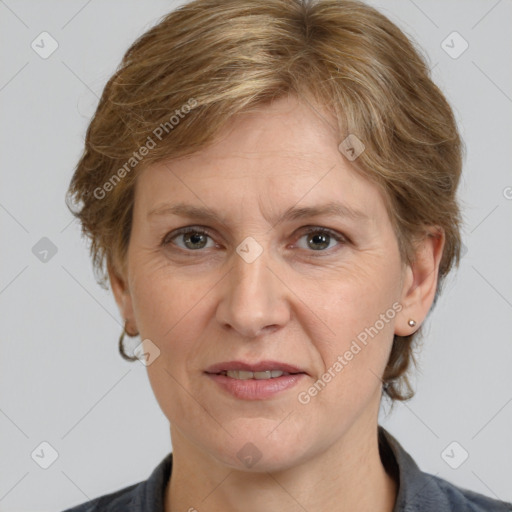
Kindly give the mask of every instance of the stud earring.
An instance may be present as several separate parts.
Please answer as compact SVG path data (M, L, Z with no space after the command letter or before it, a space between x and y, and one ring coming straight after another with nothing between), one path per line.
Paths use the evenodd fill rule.
M411 328L412 327L416 326L416 321L412 319L409 319L408 324Z

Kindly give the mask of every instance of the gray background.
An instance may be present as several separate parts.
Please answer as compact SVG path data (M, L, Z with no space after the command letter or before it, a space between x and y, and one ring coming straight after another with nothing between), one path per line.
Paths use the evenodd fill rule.
M48 511L61 509L143 480L171 449L168 424L152 393L143 364L125 362L116 351L122 323L112 296L95 283L85 242L64 203L64 195L82 147L85 129L104 85L132 41L178 4L170 1L37 1L0 0L0 56L1 161L0 218L2 233L2 263L0 267L1 348L0 369L0 511ZM412 402L397 404L391 416L383 409L381 422L396 436L424 470L490 496L512 501L512 350L510 321L512 317L512 182L510 149L512 132L511 1L457 1L384 0L372 2L426 49L435 79L454 107L468 149L460 195L464 210L464 242L467 250L458 272L451 277L426 326L426 334L415 384L418 391ZM43 30L49 32L60 46L49 58L43 59L30 46ZM451 32L458 31L470 47L457 58L452 58L441 45ZM59 455L49 469L43 469L30 457L34 451L46 454L37 459L41 464L51 451L39 445L46 440ZM58 249L55 255L41 253L44 236ZM450 38L451 53L460 51L462 41ZM456 469L449 467L460 461L465 449L470 457ZM446 447L455 440L458 444L443 453Z

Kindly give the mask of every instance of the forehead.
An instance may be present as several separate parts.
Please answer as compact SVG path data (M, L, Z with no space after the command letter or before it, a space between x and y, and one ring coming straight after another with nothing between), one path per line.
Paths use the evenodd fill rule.
M146 213L164 203L175 202L186 202L199 206L230 210L231 214L240 213L258 205L258 209L275 212L300 202L303 207L333 201L340 201L347 205L363 209L373 218L382 213L383 201L379 190L351 166L338 149L340 141L335 118L311 105L299 101L293 96L280 99L272 104L260 107L258 111L239 115L232 119L212 144L189 156L157 163L147 167L139 174L136 195L136 207Z

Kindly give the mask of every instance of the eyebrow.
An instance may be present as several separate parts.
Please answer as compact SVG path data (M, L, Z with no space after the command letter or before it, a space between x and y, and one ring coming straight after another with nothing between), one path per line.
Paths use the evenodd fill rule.
M283 222L324 215L348 218L353 220L366 221L370 220L370 216L365 212L356 209L350 206L337 202L330 202L323 205L302 207L292 206L275 218L273 225ZM215 221L221 224L225 224L221 214L210 208L206 207L200 207L184 203L165 203L153 209L148 213L147 217L172 215L201 220Z

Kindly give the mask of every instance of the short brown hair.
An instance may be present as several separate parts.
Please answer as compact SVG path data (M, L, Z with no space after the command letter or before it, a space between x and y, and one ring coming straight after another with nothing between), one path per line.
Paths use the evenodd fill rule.
M81 222L83 233L91 239L91 254L99 283L106 287L108 265L123 272L130 235L136 171L155 162L192 153L210 144L229 119L287 94L300 95L335 116L341 141L349 134L355 134L367 148L353 163L356 169L381 187L396 234L403 262L412 262L415 238L424 236L426 226L440 226L446 235L434 305L444 278L460 257L460 211L455 197L462 166L462 145L451 108L431 78L424 58L400 29L379 12L361 2L349 0L195 0L170 13L133 43L105 87L86 134L85 147L68 190L68 205ZM414 395L406 374L414 358L412 343L420 331L408 336L395 336L390 357L383 377L385 393L392 399L404 400Z

